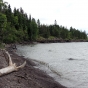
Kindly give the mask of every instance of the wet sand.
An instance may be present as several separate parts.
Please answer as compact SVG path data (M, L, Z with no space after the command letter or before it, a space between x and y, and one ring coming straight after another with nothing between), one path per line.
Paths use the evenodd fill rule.
M12 49L8 48L7 50L8 50L11 56L13 62L17 64L18 67L20 65L26 60L27 63L25 67L16 72L13 72L9 74L5 75L1 77L0 78L0 88L67 88L63 86L57 82L51 77L46 74L46 73L42 71L37 68L35 68L33 67L37 65L34 63L29 59L24 58L23 56L18 56L17 53L16 55ZM0 69L4 67L8 66L8 62L5 58L1 50L0 51Z

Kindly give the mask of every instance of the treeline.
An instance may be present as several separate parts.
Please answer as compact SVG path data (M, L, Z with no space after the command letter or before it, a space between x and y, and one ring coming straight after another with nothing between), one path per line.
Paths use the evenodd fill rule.
M63 39L87 39L87 35L85 31L84 32L74 28L70 27L70 29L67 29L67 28L63 26L59 26L56 21L55 19L55 23L52 25L47 25L41 24L39 19L36 21L33 17L32 19L31 15L28 16L24 11L22 8L18 9L14 8L13 12L10 5L6 5L8 4L2 1L4 0L0 0L0 42L9 43L19 42L26 41L34 41L42 39L56 39L54 38Z
M87 39L87 35L85 31L81 31L77 29L70 27L70 29L65 28L67 27L56 25L58 24L53 24L55 25L48 25L50 26L42 25L39 27L39 35L44 37L45 38L53 38L54 35L55 38L64 39L75 39L73 40L82 39Z

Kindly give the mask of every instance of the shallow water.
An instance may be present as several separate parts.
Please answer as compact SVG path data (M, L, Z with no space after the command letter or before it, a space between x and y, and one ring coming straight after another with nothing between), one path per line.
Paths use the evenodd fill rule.
M69 88L88 88L88 44L87 42L77 43L73 42L75 43L55 43L43 44L39 44L24 46L17 45L19 46L17 46L18 50L17 52L21 55L25 56L25 57L33 59L36 63L40 69L42 69L47 72L50 76L54 77L55 79L56 80L65 86L67 86ZM39 63L40 61L40 65Z

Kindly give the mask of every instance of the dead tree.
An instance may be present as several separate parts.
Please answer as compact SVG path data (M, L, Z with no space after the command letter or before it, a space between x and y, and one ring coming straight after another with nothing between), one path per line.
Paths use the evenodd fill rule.
M7 55L9 60L9 66L8 66L4 68L0 69L0 76L10 73L14 71L18 71L19 69L24 67L26 65L26 61L21 65L20 66L16 66L16 63L13 63L10 55L8 52L9 51L4 50L4 51Z

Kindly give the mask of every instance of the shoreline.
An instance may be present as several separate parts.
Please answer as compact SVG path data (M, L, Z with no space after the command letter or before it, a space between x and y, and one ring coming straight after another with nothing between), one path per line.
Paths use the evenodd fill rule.
M86 39L43 39L45 40L41 40L29 41L24 41L16 43L12 43L15 44L27 45L30 44L43 43L66 43L79 42L88 42L88 40Z
M60 43L73 42L88 42L88 40L80 39L46 39L44 40L36 40L36 42L43 43Z
M33 60L25 58L22 56L18 56L13 49L9 48L7 48L7 49L11 56L13 62L17 64L18 65L22 64L26 59L27 63L25 67L16 72L13 72L9 74L5 75L1 77L0 78L0 88L67 88L63 86L59 83L54 80L54 78L53 78L48 75L43 71L37 68L35 68L33 67L37 65L33 62L31 61ZM0 58L1 56L0 60L1 60L0 64L0 68L6 67L8 64L3 56L2 52L0 50Z

